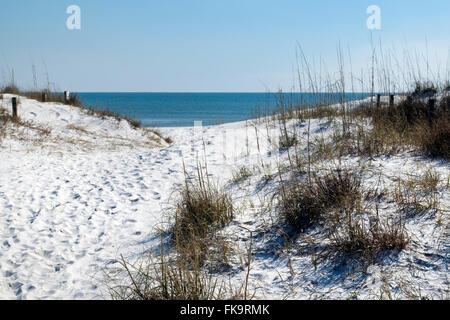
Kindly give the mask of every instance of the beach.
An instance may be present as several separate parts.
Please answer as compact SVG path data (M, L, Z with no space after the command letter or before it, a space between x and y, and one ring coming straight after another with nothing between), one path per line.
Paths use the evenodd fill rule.
M439 216L449 215L450 195L444 184L449 173L449 163L443 160L427 158L407 152L371 158L348 156L340 158L341 165L365 168L362 188L378 185L389 194L394 192L400 177L417 176L431 168L443 178L438 191L442 213L430 209L405 221L405 226L411 238L409 246L400 252L389 252L362 272L351 261L342 265L329 258L317 264L312 253L306 249L306 238L300 237L293 251L282 249L283 241L276 228L277 216L274 199L280 183L276 177L279 171L278 164L288 162L289 154L270 141L279 141L279 127L269 127L268 122L252 120L209 126L158 128L163 136L171 136L172 144L145 128L134 128L126 122L87 114L79 108L56 103L44 103L20 97L19 116L28 126L12 125L2 141L0 151L0 299L109 299L104 271L116 264L121 255L132 262L156 248L169 237L163 232L168 216L174 209L174 201L187 176L194 177L199 163L207 172L209 178L224 187L233 199L235 209L234 220L220 231L233 245L234 254L229 263L229 270L216 274L232 283L241 284L248 272L241 264L251 242L253 258L249 275L250 288L258 299L334 299L358 297L364 299L375 299L389 282L394 296L405 298L408 290L419 288L422 295L439 299L448 296L448 255L450 248L448 223L439 223ZM330 137L334 125L326 117L300 123L288 120L289 131L294 127L300 140L298 147L306 153L307 145L302 142L309 134L311 140ZM241 166L251 167L252 175L243 181L233 179L234 171ZM393 214L394 206L387 200L379 209L381 214ZM4 94L1 106L9 112L11 95ZM335 160L325 160L316 166L319 171ZM322 231L312 230L309 237Z

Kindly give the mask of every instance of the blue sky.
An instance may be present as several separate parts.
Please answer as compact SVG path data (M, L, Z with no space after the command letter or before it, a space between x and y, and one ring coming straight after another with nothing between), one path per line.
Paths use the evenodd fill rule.
M447 59L450 45L450 1L446 0L379 0L323 0L313 1L291 0L133 0L126 1L86 0L42 0L38 1L20 0L1 0L0 23L0 83L7 82L13 68L16 84L26 88L33 88L32 64L36 67L38 87L46 87L47 75L56 88L74 91L141 91L164 92L249 92L284 89L288 90L292 86L296 61L295 55L297 43L301 45L309 58L323 60L332 69L336 62L336 50L338 43L351 53L353 70L365 69L370 59L370 32L366 26L368 5L378 5L381 9L382 24L380 30L372 31L377 43L381 41L384 47L394 47L422 52L426 49L431 61ZM68 30L66 26L67 15L66 8L70 5L78 5L81 9L81 30Z

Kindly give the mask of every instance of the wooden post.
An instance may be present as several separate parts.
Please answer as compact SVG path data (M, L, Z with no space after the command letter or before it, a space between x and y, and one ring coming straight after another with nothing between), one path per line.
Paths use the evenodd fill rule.
M44 91L42 94L41 100L42 102L46 102L47 99L47 95Z
M435 112L436 100L434 99L429 99L428 102L428 114L430 126L431 126L433 121L432 120L435 116Z
M17 98L16 97L12 97L12 114L13 120L17 120L18 118L17 102Z
M69 103L70 95L69 91L64 91L64 103L67 104Z
M428 103L429 107L431 113L434 113L435 109L436 101L436 99L431 99L433 98L429 99Z
M395 98L393 94L390 95L390 99L389 103L390 107L393 107L394 106Z
M377 99L376 106L378 110L381 106L381 95L379 94L377 94Z

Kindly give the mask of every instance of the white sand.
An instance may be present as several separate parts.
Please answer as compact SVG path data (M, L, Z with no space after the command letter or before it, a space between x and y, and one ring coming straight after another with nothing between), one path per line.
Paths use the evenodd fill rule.
M267 204L276 190L276 181L264 182L263 173L256 173L247 181L233 185L229 184L233 169L240 165L265 165L266 174L277 174L277 160L286 161L287 153L280 154L276 149L278 130L261 124L254 127L248 121L201 128L167 128L160 130L175 141L169 146L153 134L141 129L133 129L125 122L88 116L79 109L53 103L41 103L20 97L20 118L52 130L45 138L35 130L10 128L0 147L0 299L107 299L102 271L122 254L129 259L134 259L145 250L159 245L160 237L156 229L164 220L163 213L171 208L176 190L184 181L183 161L190 175L194 172L197 161L206 159L211 177L225 186L234 199L238 210L235 221L224 231L240 250L232 262L234 272L226 276L238 284L245 275L237 261L249 242L249 230L254 230L254 257L250 277L258 298L278 299L345 298L357 295L362 298L375 298L383 285L382 275L388 277L395 295L406 297L397 284L402 281L410 284L409 288L420 288L422 294L434 298L449 298L448 268L449 245L448 212L443 214L447 223L439 225L435 213L425 214L406 222L414 241L411 246L398 255L388 254L381 264L372 265L366 274L352 273L345 267L335 268L330 261L323 262L315 270L309 254L273 254L281 240L268 231L275 218L275 210L257 210L262 202ZM380 171L391 186L400 172L417 174L431 165L446 179L450 172L448 163L423 159L406 153L395 157L384 157L365 161L374 174L365 181L365 185L374 185ZM316 136L326 135L330 128L325 119L311 121L311 131ZM441 187L442 206L449 208L450 198L447 192ZM0 107L10 109L10 95L5 95ZM357 158L347 158L346 163L357 164ZM266 135L273 135L273 143L267 143ZM297 129L305 134L307 126Z

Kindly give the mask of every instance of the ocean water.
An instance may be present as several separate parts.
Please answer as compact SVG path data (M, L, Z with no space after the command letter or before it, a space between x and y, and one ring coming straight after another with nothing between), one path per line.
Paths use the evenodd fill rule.
M141 121L143 126L152 127L192 126L195 121L202 121L204 126L245 120L253 118L258 112L270 112L279 108L280 94L268 93L77 93L79 97L86 106L94 106L107 109ZM365 98L369 94L363 93L333 94L314 95L306 93L296 93L294 94L283 94L283 99L293 101L301 101L305 103L313 103L325 100L329 102L339 102L342 97L346 100L355 100Z

